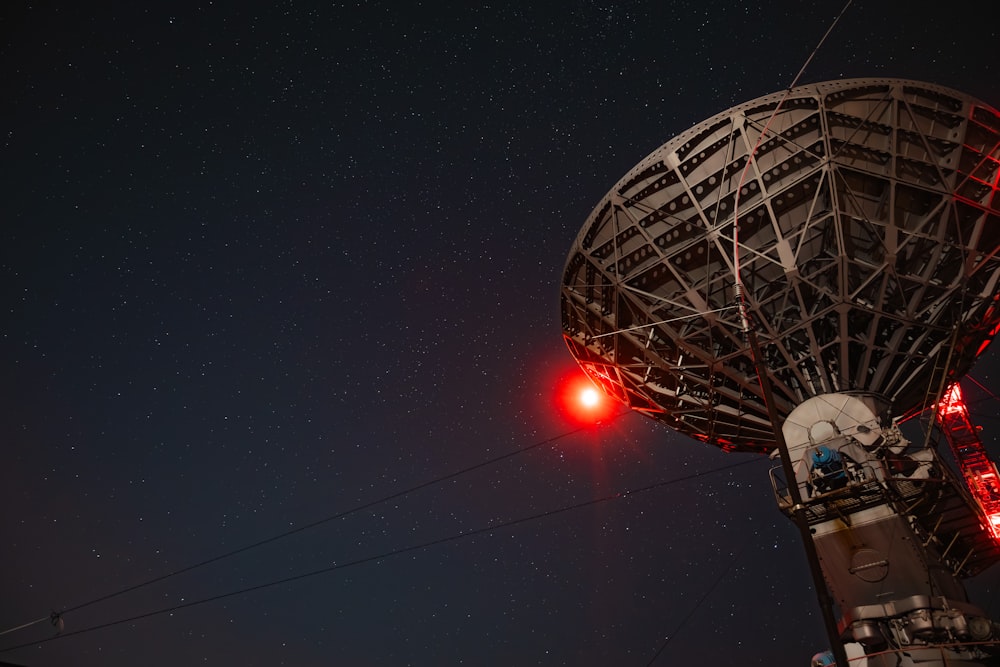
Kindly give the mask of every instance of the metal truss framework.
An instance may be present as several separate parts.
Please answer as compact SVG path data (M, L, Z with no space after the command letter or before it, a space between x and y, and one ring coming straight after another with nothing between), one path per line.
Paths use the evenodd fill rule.
M562 323L568 348L591 377L621 401L686 434L729 450L769 452L775 438L734 303L734 220L739 224L739 263L745 298L760 337L781 417L810 397L828 392L861 391L879 395L897 416L921 411L936 399L928 387L945 386L966 372L1000 323L996 294L1000 270L1000 113L979 101L941 86L899 79L856 79L812 84L744 103L697 125L660 147L631 170L605 197L585 223L569 255L562 283Z
M991 461L979 435L979 429L973 425L961 389L957 382L950 387L936 407L936 419L950 446L968 489L984 516L984 532L988 532L995 540L1000 541L1000 474L995 463Z

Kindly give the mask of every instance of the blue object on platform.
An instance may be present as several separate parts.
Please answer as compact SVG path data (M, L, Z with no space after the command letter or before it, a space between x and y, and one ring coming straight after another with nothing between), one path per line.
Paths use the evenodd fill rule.
M831 665L835 665L836 661L831 651L827 651L825 652L814 655L811 661L811 667L826 667Z
M846 485L847 479L840 453L824 445L819 445L812 453L812 469L814 473L814 479L820 491L826 491Z
M813 455L813 468L821 468L829 465L835 461L839 462L841 458L839 454L823 444L814 450Z

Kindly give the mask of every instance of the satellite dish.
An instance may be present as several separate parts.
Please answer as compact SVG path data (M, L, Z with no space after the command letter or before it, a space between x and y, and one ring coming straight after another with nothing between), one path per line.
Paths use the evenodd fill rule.
M735 305L735 266L739 266L744 298L758 333L781 419L810 397L836 392L865 392L896 417L914 414L929 405L939 389L963 376L993 338L999 325L1000 240L1000 112L949 88L911 80L869 78L816 83L740 104L685 131L642 160L613 187L587 219L570 252L561 284L563 336L573 356L596 383L621 402L683 433L727 450L768 453L775 447L773 429Z

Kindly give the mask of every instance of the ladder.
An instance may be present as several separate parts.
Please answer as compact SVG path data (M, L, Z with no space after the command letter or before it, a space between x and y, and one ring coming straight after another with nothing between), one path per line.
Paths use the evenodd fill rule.
M987 527L994 540L1000 541L1000 477L996 464L990 460L979 436L979 429L972 424L961 390L959 383L955 382L947 390L938 404L935 413L935 417L950 446L969 491L985 516Z

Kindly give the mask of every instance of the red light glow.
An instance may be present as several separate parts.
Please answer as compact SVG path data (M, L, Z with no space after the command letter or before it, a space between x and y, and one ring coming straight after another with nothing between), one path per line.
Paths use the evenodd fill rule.
M572 421L584 424L599 422L611 416L615 410L615 402L599 388L585 374L577 373L562 380L557 391L558 398L557 402L559 410Z
M946 393L937 407L937 419L951 447L952 452L962 471L968 488L980 507L987 521L987 527L995 540L1000 541L1000 482L996 465L989 457L979 437L979 429L972 424L959 384L956 382Z

